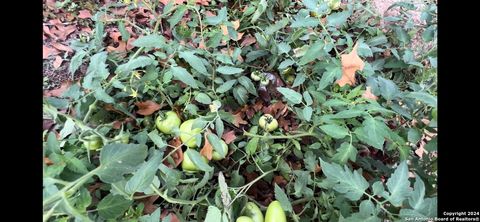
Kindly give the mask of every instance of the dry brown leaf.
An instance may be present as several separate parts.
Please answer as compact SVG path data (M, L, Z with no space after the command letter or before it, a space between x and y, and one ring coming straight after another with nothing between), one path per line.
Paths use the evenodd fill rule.
M84 9L86 10L80 10L79 13L78 18L84 19L89 18L93 17L92 16L90 12L91 11Z
M234 118L233 123L236 127L240 127L240 124L248 124L248 122L242 119L244 118L241 116L243 116L241 112L237 112L239 113L233 115Z
M374 95L371 91L371 87L367 86L365 91L362 95L363 98L368 99L377 100L378 98L378 97Z
M209 160L213 159L212 158L213 152L213 148L209 142L207 138L207 135L210 133L205 133L204 135L204 139L205 143L203 147L200 151L200 154L205 157Z
M250 45L256 43L256 38L251 36L249 33L246 37L245 35L245 37L241 43L241 45L242 47Z
M283 176L279 175L275 176L274 177L273 182L277 184L277 185L281 187L285 187L287 185L287 181L286 180Z
M44 157L44 161L47 166L54 164L53 163L48 157Z
M136 112L139 114L146 116L153 114L153 113L161 108L162 107L158 104L150 100L146 100L148 101L140 102L136 102L135 104L138 108L139 110Z
M146 198L143 198L139 200L140 202L144 203L144 207L143 212L145 214L152 214L158 207L153 203L160 197L157 195L153 195L155 196L150 196Z
M196 0L196 4L199 4L204 6L208 6L210 1L211 0Z
M55 43L50 44L55 48L59 50L69 52L73 52L73 50L68 46L55 42Z
M355 72L358 70L362 70L364 67L364 63L358 55L357 52L358 43L357 45L356 43L351 52L347 54L341 55L342 71L342 77L338 80L336 82L339 86L343 87L346 84L351 85L351 86L355 84Z
M183 152L181 148L179 148L182 144L181 140L177 137L176 137L171 140L167 143L172 147L168 147L165 153L165 155L167 155L174 150L173 147L178 148L175 152L171 154L171 156L173 159L175 166L171 166L167 159L162 163L171 168L176 167L183 161L184 156Z
M55 27L49 30L54 35L54 37L60 40L65 40L68 35L69 35L76 30L76 25L66 26L61 23L56 25L55 26Z
M48 57L48 56L52 55L56 55L60 53L59 51L53 48L50 48L44 45L43 48L43 59L47 59Z
M58 69L61 65L63 61L63 59L59 56L57 55L55 58L54 62L53 60L53 67L56 69Z
M236 138L235 132L233 130L229 130L231 131L226 132L222 135L222 139L224 140L226 144L229 144L235 140Z
M199 42L198 47L200 49L206 49L206 46L203 40L203 39Z
M167 216L168 214L170 217L170 222L180 222L180 221L176 215L177 214L171 213L170 213L166 210L164 210L161 214L161 216L160 216L163 221L163 218Z

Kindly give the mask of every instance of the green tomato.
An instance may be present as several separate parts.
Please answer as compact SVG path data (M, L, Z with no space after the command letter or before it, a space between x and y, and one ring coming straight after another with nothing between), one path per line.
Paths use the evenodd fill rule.
M237 222L255 222L252 218L245 216L241 216L237 218L236 221Z
M253 222L264 222L264 217L262 212L256 204L252 202L248 202L243 209L241 213L241 215L246 216L250 218L252 218Z
M260 84L265 86L268 85L270 80L269 79L265 77L266 78L262 78L260 81Z
M272 115L268 114L264 114L264 115L260 117L259 122L260 127L264 129L265 131L269 132L273 131L278 128L278 122Z
M155 122L156 122L156 126L162 133L167 134L171 134L174 128L178 128L180 125L181 121L178 115L173 111L169 111L165 113L165 116L158 116Z
M226 143L222 140L221 141L223 150L224 156L221 156L217 151L213 151L212 155L212 159L217 161L220 160L224 159L226 155L228 152L228 147Z
M329 0L328 4L330 9L333 10L337 10L339 9L341 4L340 0Z
M187 147L192 148L193 148L197 147L195 134L196 135L198 134L203 130L200 128L196 128L192 129L192 126L195 120L196 119L191 119L184 122L180 125L180 138L183 144L184 143Z
M85 137L85 139L84 144L87 149L92 150L96 150L100 149L103 145L102 139L97 135L92 135Z
M144 118L142 122L142 125L146 128L147 128L153 125L153 122L151 116L148 116L144 117Z
M250 75L253 80L256 81L260 81L262 76L262 75L263 74L258 71L254 71L250 73L252 74Z
M191 151L188 149L184 152L183 159L182 164L181 164L183 171L192 173L195 172L199 171L199 169L197 167L189 157L188 153ZM208 159L203 156L202 157L203 161L206 163L208 163Z
M279 201L275 200L270 203L267 209L265 218L265 222L286 222L286 215Z

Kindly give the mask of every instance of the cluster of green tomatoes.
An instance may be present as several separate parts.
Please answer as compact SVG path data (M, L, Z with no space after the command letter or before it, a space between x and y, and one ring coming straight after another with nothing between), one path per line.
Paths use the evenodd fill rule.
M271 202L267 208L266 213L264 218L262 212L256 204L252 202L248 202L245 206L241 212L241 216L236 219L236 222L286 222L286 215L279 201L276 200Z

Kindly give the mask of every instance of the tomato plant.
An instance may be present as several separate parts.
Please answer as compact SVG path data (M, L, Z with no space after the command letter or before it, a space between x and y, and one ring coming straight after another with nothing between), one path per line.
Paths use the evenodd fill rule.
M55 87L49 78L44 87L43 196L44 221L250 221L257 222L308 221L402 221L414 216L424 221L436 217L437 203L437 8L433 1L418 3L398 2L388 7L388 13L379 12L372 1L311 0L193 1L163 1L68 1L44 7L44 64L46 77L67 74L68 81Z

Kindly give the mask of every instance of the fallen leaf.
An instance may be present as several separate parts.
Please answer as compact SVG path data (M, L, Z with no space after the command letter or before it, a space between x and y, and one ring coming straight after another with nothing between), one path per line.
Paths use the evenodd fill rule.
M65 81L67 82L62 83L60 87L57 89L52 90L48 91L45 91L44 94L45 97L60 97L64 92L65 91L70 87L72 83L69 81Z
M104 183L97 182L93 184L89 186L88 186L87 190L91 193L95 191L100 188L103 184Z
M55 48L59 50L69 52L73 52L73 50L68 46L62 45L64 44L56 43L57 42L50 44Z
M205 12L206 17L211 17L216 16L213 12L209 11L205 11L204 14Z
M44 157L44 161L47 166L54 164L53 163L48 157Z
M112 8L108 9L115 15L119 15L122 16L126 14L127 10L127 7L122 7L120 8Z
M163 222L163 218L167 216L170 216L170 222L180 222L180 221L176 215L176 214L170 212L169 214L167 210L166 210L162 212L160 217L162 220Z
M63 59L59 56L57 55L55 58L54 62L53 63L53 67L56 69L58 69L61 65L63 61Z
M168 161L168 159L167 159L162 163L164 164L168 167L173 168L178 166L183 160L184 155L182 149L178 147L180 147L182 146L182 142L181 141L178 137L175 137L167 143L170 145L167 149L165 153L165 155L167 155L175 149L171 147L175 147L176 151L175 152L171 154L171 158L173 159L175 166L172 166Z
M211 0L196 0L196 4L199 4L204 6L208 6L210 1Z
M284 187L287 185L287 182L283 176L277 175L279 176L274 176L273 182L279 186L283 188Z
M55 39L61 40L65 40L68 35L69 35L76 30L76 25L66 26L61 23L58 24L56 23L55 27L51 28L50 31L50 32Z
M78 18L84 19L89 18L93 17L92 16L90 12L91 11L84 9L86 10L80 10L79 13Z
M161 108L162 107L158 104L150 100L146 100L148 101L140 102L136 102L135 104L138 108L139 110L136 112L139 114L146 116L153 114L153 113Z
M46 4L45 2L46 5L49 9L54 10L56 9L56 1L54 0L46 0Z
M60 53L59 51L53 48L50 48L44 45L43 48L43 59L47 59L48 57L48 56L52 55L56 55Z
M240 127L240 124L248 124L248 122L242 119L244 118L241 116L243 116L241 112L237 112L239 113L233 115L234 118L233 123L236 127Z
M44 25L43 28L43 32L48 35L52 37L54 37L54 34L51 33L49 28L47 27L49 26Z
M341 55L342 71L342 77L338 80L336 82L339 86L343 87L346 83L347 84L351 86L355 84L355 72L358 70L362 70L364 67L364 63L361 59L357 54L357 50L358 44L357 45L356 43L351 52L347 54Z
M203 40L203 39L199 42L198 47L200 49L206 49L206 46Z
M204 138L205 143L203 147L200 151L200 154L207 158L209 160L213 159L212 158L213 152L213 148L209 142L207 138L207 135L210 133L205 133L204 136L205 140Z
M146 214L152 214L158 207L153 203L160 197L157 195L153 195L155 196L151 196L144 198L140 199L139 201L143 203L144 205L143 213Z
M41 129L46 130L50 130L54 124L54 121L50 119L43 119L43 125L42 123L43 128Z
M369 86L367 86L365 91L362 95L363 98L368 99L377 100L378 98L378 97L374 95L371 91L371 87Z
M251 36L249 33L246 37L245 35L245 37L241 43L241 45L242 47L250 45L256 43L256 38Z
M229 130L231 131L226 132L222 135L222 139L224 140L226 144L229 144L235 140L236 138L235 132L233 130Z

